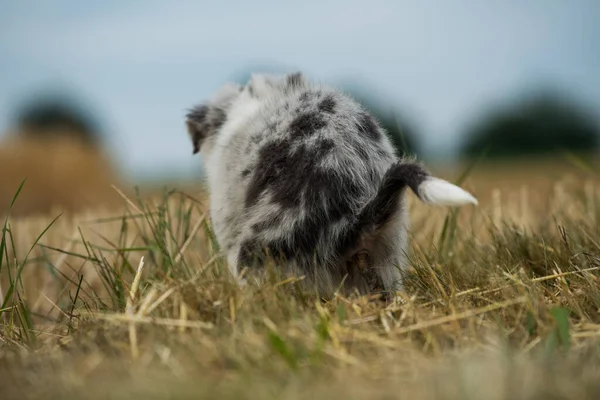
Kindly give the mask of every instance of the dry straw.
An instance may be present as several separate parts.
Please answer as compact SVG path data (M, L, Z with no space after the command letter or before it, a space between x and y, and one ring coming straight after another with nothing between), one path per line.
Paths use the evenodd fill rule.
M11 287L15 289L1 309L4 323L0 328L0 384L7 399L13 392L57 398L117 394L124 398L146 397L269 398L361 398L486 399L547 398L549 392L566 399L600 398L600 301L600 229L597 225L599 188L596 178L566 179L554 185L536 178L507 185L471 176L466 184L482 199L480 208L455 210L433 209L411 200L412 249L405 278L406 292L387 304L376 296L320 298L296 284L303 277L269 276L260 286L251 279L242 288L232 281L206 218L206 204L176 191L149 199L132 199L121 193L126 208L116 211L66 213L55 222L32 250L28 262L22 263L29 247L55 216L10 219L0 272L2 299ZM10 281L5 274L22 267L22 285Z

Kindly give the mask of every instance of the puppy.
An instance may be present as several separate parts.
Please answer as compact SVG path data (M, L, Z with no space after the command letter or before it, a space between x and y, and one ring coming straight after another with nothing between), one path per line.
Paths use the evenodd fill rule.
M401 272L406 263L408 217L403 199L405 189L410 188L421 201L435 205L458 206L478 202L473 196L453 184L431 176L423 166L411 159L399 159L386 133L375 119L356 101L334 88L309 82L302 73L280 75L253 74L245 86L231 84L221 87L210 100L193 108L187 115L186 123L194 154L201 153L210 195L210 216L216 237L225 254L232 273L237 277L241 267L260 267L267 255L281 262L278 266L289 274L302 275L325 296L340 288L366 293L373 288L373 279L388 293L402 289ZM359 252L368 254L369 270L355 269L351 262Z

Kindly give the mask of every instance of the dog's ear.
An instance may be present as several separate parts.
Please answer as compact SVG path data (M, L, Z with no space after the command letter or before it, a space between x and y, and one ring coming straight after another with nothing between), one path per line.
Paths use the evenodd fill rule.
M193 155L199 152L205 139L213 135L216 135L218 131L225 122L227 118L226 112L220 106L212 105L201 105L192 109L187 115L186 122L188 133L192 141L193 147Z
M209 124L207 123L208 113L208 106L204 105L201 105L194 108L187 114L186 119L187 130L193 145L193 154L199 153L202 143L208 134Z

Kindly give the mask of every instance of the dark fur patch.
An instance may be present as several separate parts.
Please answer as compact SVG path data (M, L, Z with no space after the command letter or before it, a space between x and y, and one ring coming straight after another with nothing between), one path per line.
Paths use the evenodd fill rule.
M400 162L393 165L386 173L380 185L377 195L365 208L363 217L370 220L376 225L383 225L398 209L398 201L400 192L407 186L416 193L418 192L418 186L428 177L428 173L421 165L414 163L406 163Z
M259 244L256 240L252 239L242 242L240 247L238 255L238 263L242 266L247 267L251 267L258 263L263 263L265 258L263 253Z
M280 211L280 212L266 219L252 225L252 229L254 233L262 232L276 227L280 224L283 217L285 211Z
M316 217L316 216L312 215L294 225L294 228L290 236L270 241L259 242L255 240L243 244L240 250L240 260L244 260L249 265L253 265L257 262L263 263L268 257L278 260L283 260L287 262L293 262L300 268L307 272L312 270L311 266L325 267L325 258L318 245L326 230L329 229L329 225ZM260 228L268 228L270 226L266 225ZM319 215L324 216L323 211Z
M241 173L242 178L244 178L249 177L247 176L251 174L251 172L252 172L250 168L246 168L248 169L244 169Z
M381 133L377 125L371 116L365 113L361 113L358 118L358 121L356 125L357 129L363 134L368 137L374 140L380 140L381 136Z
M272 257L289 261L295 261L298 266L306 270L310 270L309 266L314 264L323 267L325 260L319 249L318 244L326 228L323 221L318 221L314 216L310 216L298 223L292 233L291 238L287 239L282 239L268 243L268 249Z
M264 243L262 247L267 249L270 256L276 259L282 259L288 262L292 261L300 268L308 273L314 270L312 266L326 268L327 259L319 243L330 228L343 217L352 218L352 210L347 199L357 195L359 188L347 177L328 176L324 173L319 173L313 182L314 186L308 185L303 197L306 205L306 217L295 224L289 236ZM277 218L273 218L270 224L266 222L260 226L255 226L255 229L270 229L280 222ZM261 248L257 248L260 257L265 255Z
M295 87L299 87L301 86L303 81L303 77L302 73L298 72L295 73L287 75L286 82L288 87L294 88Z
M414 163L398 162L390 167L384 176L380 184L377 194L363 209L345 236L340 239L336 246L339 254L342 255L353 248L364 234L377 230L390 220L393 215L399 210L400 195L408 185L416 194L418 191L418 186L430 175L421 165Z
M286 208L296 207L300 205L300 199L304 187L313 185L321 179L322 171L315 166L335 145L331 140L320 140L316 146L307 147L305 144L292 151L292 145L289 141L279 140L264 145L259 152L259 159L256 168L260 173L254 175L247 192L245 203L246 207L250 207L256 203L260 195L266 190L270 190L274 200Z
M335 111L336 102L335 101L331 95L328 95L319 103L318 108L321 111L329 114L333 114Z
M298 116L291 122L290 127L293 136L300 137L306 137L311 136L321 129L325 127L327 123L323 116L316 112L313 111L309 112L303 113Z
M294 225L290 235L281 239L262 243L251 248L254 253L258 252L259 260L265 253L262 249L266 249L271 257L294 261L296 265L309 271L313 262L325 263L325 256L318 245L325 232L336 222L345 217L351 219L355 217L352 213L351 202L362 194L359 186L353 181L351 175L341 174L318 167L319 162L335 147L332 140L319 140L315 146L308 147L303 144L292 150L292 143L288 141L275 141L264 146L259 153L259 161L256 168L262 173L253 175L246 197L246 208L255 204L263 193L269 192L273 200L283 208L281 212L264 221L253 226L254 233L258 233L281 226L284 213L303 208L306 212L306 217ZM244 256L249 258L250 246L245 246Z

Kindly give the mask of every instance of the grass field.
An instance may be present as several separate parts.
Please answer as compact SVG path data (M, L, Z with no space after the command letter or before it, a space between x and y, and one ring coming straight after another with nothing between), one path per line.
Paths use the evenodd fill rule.
M375 296L323 299L297 289L295 281L272 274L267 284L238 288L232 283L223 260L215 256L216 248L206 218L205 194L198 188L140 198L123 194L124 207L81 212L8 219L2 232L0 267L2 298L0 325L0 399L134 398L295 399L361 398L384 399L599 399L600 391L600 178L591 171L552 162L532 165L477 166L463 185L481 199L480 207L454 210L426 207L409 194L412 222L411 267L406 276L406 291L388 305ZM460 176L459 170L439 175L451 179Z

